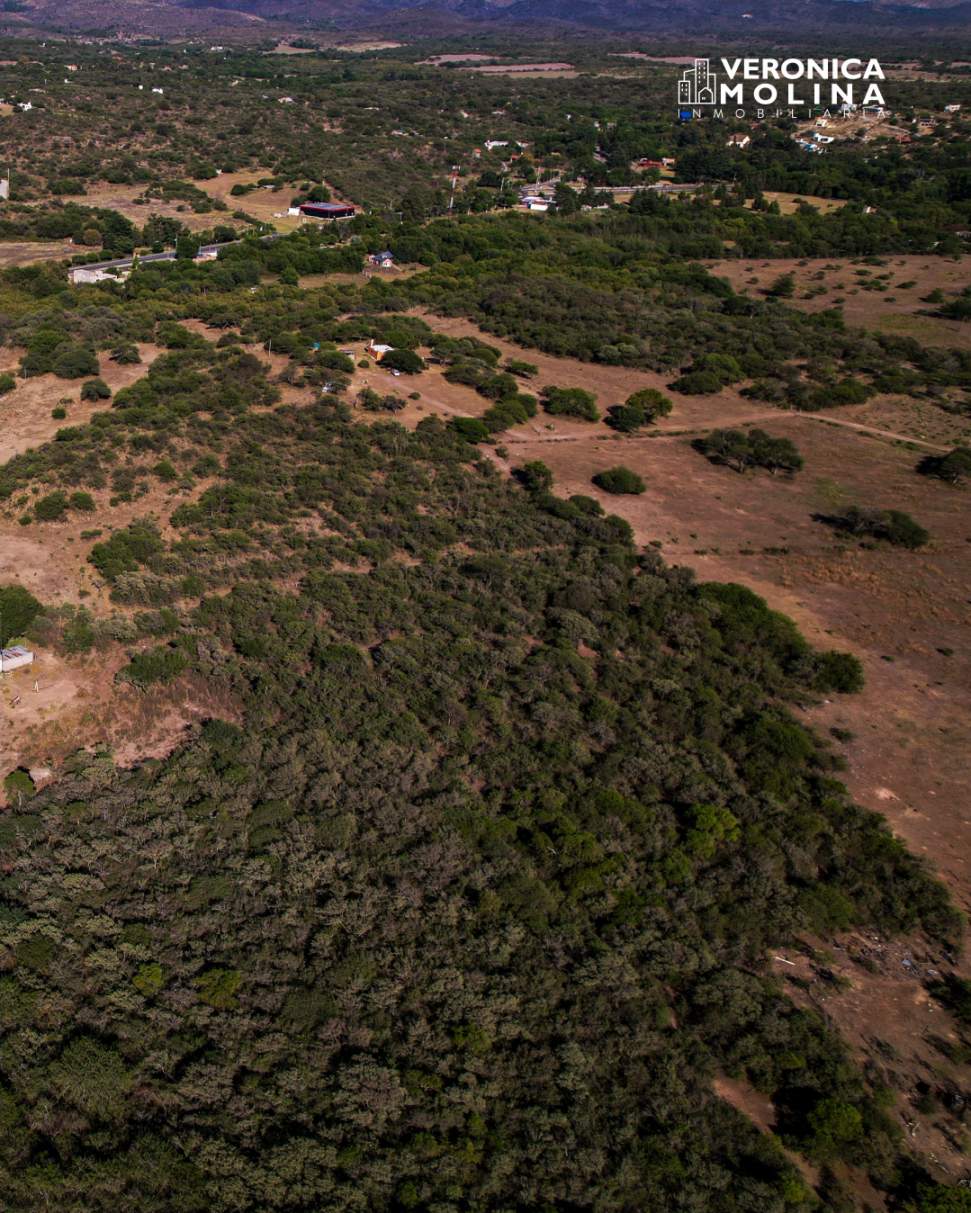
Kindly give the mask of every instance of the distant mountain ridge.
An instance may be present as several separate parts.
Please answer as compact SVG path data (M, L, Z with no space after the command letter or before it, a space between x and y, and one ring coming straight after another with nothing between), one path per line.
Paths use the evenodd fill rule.
M705 0L26 0L17 11L2 14L4 32L33 28L66 32L128 32L173 37L232 31L273 32L301 30L382 30L411 37L444 36L486 28L598 30L608 33L685 33L701 29L723 35L750 27L753 31L842 29L907 30L930 33L971 27L970 0L914 0L908 4L886 0L728 0L715 8Z

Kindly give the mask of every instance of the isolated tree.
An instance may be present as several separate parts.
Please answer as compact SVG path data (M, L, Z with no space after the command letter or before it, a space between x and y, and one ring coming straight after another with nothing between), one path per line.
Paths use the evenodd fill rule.
M424 369L425 364L422 358L414 350L395 348L384 354L381 360L381 366L386 369L399 371L408 374L416 374Z

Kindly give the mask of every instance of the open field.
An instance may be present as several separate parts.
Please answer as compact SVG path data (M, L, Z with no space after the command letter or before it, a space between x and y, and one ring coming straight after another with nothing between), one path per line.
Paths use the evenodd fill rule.
M736 291L756 295L766 290L780 275L793 273L795 281L795 296L786 302L809 312L840 305L848 323L920 340L922 344L971 349L971 324L921 314L940 306L924 302L922 297L939 288L946 298L961 291L971 280L971 257L937 257L925 255L888 255L875 264L866 264L860 259L839 258L799 259L728 259L704 263L712 273L728 280Z
M153 214L177 219L191 230L198 231L210 228L216 223L232 222L229 215L220 212L196 213L188 203L155 198L143 199L144 185L121 185L99 182L89 186L83 194L62 197L61 201L114 210L141 228ZM71 254L79 252L75 246L71 246Z
M106 407L106 401L82 402L79 397L79 382L60 379L50 373L19 381L13 390L0 398L0 418L3 422L3 429L0 433L0 464L16 455L50 440L61 427L86 423L94 413ZM143 376L159 351L157 346L144 343L139 346L142 364L121 365L105 357L101 361L101 376L114 393ZM4 348L0 357L0 371L16 372L21 351ZM62 420L52 419L51 410L66 399L67 418Z
M180 742L190 721L205 719L216 710L233 712L232 704L217 704L203 681L197 679L145 695L113 679L128 659L122 646L112 645L108 651L64 658L42 648L36 651L34 665L0 678L0 775L17 765L55 767L78 747L110 748L120 766L167 754ZM94 514L72 513L62 522L19 525L19 495L0 514L0 583L17 581L46 603L84 605L107 615L117 610L86 558L97 538L129 524L134 518L155 517L164 532L170 513L187 495L155 484L148 493L131 502L109 505L110 490L96 492L97 510ZM46 374L23 381L0 401L4 425L0 448L0 463L52 439L60 427L85 424L94 413L111 406L105 402L79 402L78 384ZM160 351L156 345L140 344L141 365L120 365L103 357L101 375L114 392L140 378ZM1 370L15 370L17 351L5 349ZM66 400L67 419L53 419L51 409Z
M76 254L79 250L74 244L62 241L14 241L0 243L0 268L4 269L33 264L44 261L67 259Z
M253 170L231 173L223 173L211 179L197 181L193 183L212 197L226 203L229 211L240 210L258 220L273 225L279 232L292 232L308 221L298 216L288 216L286 212L295 193L295 187L288 185L277 189L261 187L241 196L232 194L233 185L251 185L271 175L270 170ZM351 202L336 191L329 185L334 201Z
M554 76L561 78L572 78L578 75L572 64L556 62L549 63L509 64L501 64L477 66L469 66L458 69L465 72L489 75L511 75L519 77Z
M783 214L794 214L799 208L800 203L807 203L822 213L826 214L839 209L846 205L845 201L838 199L828 198L812 195L803 195L767 190L763 196L770 202L777 202Z

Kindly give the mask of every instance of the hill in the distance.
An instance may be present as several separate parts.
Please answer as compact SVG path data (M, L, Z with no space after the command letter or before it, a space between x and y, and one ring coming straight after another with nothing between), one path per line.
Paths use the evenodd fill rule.
M885 31L896 28L927 32L971 26L971 4L963 0L917 0L913 3L889 3L884 0L801 0L797 5L776 0L729 0L715 9L703 0L440 0L252 0L69 0L66 4L46 0L26 0L3 16L5 31L34 28L74 32L109 32L181 37L221 31L252 31L267 35L283 30L375 30L419 36L439 36L497 28L524 28L536 30L685 33L700 29L726 34L751 30L809 30L853 28Z

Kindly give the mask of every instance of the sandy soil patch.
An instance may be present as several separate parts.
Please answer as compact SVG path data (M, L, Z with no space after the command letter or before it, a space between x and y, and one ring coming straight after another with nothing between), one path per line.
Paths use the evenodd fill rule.
M0 676L0 777L18 766L48 771L54 778L59 764L80 748L109 750L117 766L131 766L150 758L163 758L185 739L192 727L213 716L239 721L238 709L201 677L188 675L173 685L143 692L113 680L119 669L127 663L127 652L119 645L111 645L109 651L64 659L51 652L38 651L33 666Z
M492 335L464 318L439 316L417 311L436 332L456 337L473 336L500 350L504 361L511 359L527 361L538 367L538 374L532 379L523 381L523 390L536 393L545 385L581 387L595 394L601 411L624 400L635 391L650 387L668 393L672 375L631 368L600 365L569 358L559 358ZM779 411L740 396L737 392L727 390L718 396L715 406L717 421L712 420L712 397L673 396L675 411L658 425L661 430L677 430L715 424L735 424L743 420L777 415ZM591 427L590 423L563 418L553 418L540 411L521 432L549 439L594 433L603 438L613 438L613 431L602 425ZM490 403L468 389L464 389L462 399L468 401L467 415L480 415ZM398 384L406 382L403 375Z
M240 210L260 221L271 224L279 231L291 232L297 229L302 221L296 217L287 217L286 212L296 191L290 185L277 189L257 186L252 192L242 195L232 195L233 185L254 185L261 179L272 176L270 170L255 170L220 174L213 178L192 182L195 186L227 205L229 214L236 210Z
M251 170L232 173L223 173L215 178L193 182L197 187L226 203L231 212L238 209L258 220L272 225L280 232L292 232L309 221L298 216L288 216L286 212L297 191L296 186L288 184L280 188L259 187L244 195L233 195L231 191L235 184L250 185L273 175L270 170ZM343 196L329 183L324 183L330 191L333 201L353 205L352 201Z
M695 61L694 57L689 55L675 56L660 56L638 51L630 51L628 52L612 52L610 57L640 60L657 63L680 65L692 65Z

